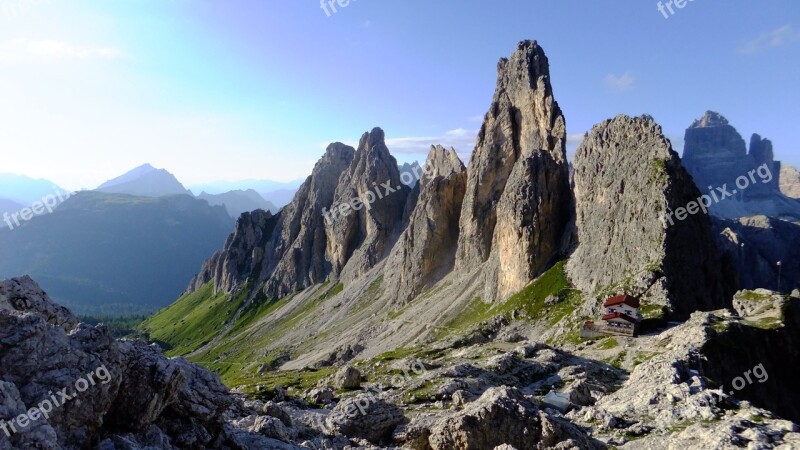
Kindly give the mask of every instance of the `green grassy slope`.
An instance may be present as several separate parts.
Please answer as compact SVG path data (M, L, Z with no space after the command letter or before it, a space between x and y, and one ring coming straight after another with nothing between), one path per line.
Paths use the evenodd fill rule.
M301 387L329 373L331 368L297 371L274 371L289 358L294 359L312 348L318 348L349 324L345 320L304 335L299 341L281 342L286 335L317 321L339 308L341 304L322 306L330 299L343 291L344 287L340 284L332 286L327 282L301 293L281 299L272 299L256 296L254 301L244 303L251 293L250 289L244 289L234 297L224 294L214 295L211 282L195 293L183 297L171 306L160 311L141 325L139 329L151 338L167 345L171 356L183 355L217 373L228 386L246 386L251 391L256 385ZM565 262L560 262L520 292L501 303L487 304L477 298L465 309L450 317L444 317L438 338L462 334L494 316L502 315L555 325L574 312L580 300L580 293L571 288L564 271ZM382 277L378 277L349 305L352 312L365 310L378 299L382 291ZM554 305L546 305L545 300L551 296L561 297L562 301ZM388 320L402 319L403 311L388 313ZM427 297L424 293L417 301L426 301ZM412 353L422 349L406 349Z

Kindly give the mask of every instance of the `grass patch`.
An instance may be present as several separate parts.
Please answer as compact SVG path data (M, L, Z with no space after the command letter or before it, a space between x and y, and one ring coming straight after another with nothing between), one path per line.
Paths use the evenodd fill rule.
M756 292L752 291L743 291L737 298L750 301L771 301L771 295L760 294Z
M561 261L555 265L521 291L500 304L485 303L479 296L475 298L465 309L447 323L444 331L439 333L440 338L454 331L462 332L497 315L503 315L510 319L515 311L519 318L533 321L540 320L547 320L550 325L556 325L576 310L582 299L581 292L572 288L565 274L566 261ZM551 296L561 298L560 302L553 305L546 305L546 299Z
M601 341L597 347L597 349L602 350L609 350L615 348L619 346L619 344L616 338L612 337L608 338L606 338L602 341Z
M747 324L765 330L773 330L777 329L782 328L784 324L782 318L772 317L766 317L755 321L747 320Z
M606 361L609 364L619 369L622 369L622 365L625 360L627 356L627 351L621 351L616 357Z
M664 320L667 316L667 312L665 307L661 305L655 305L652 304L648 305L642 305L640 308L640 313L642 317L642 320L649 319L657 319Z
M402 359L415 354L417 350L410 348L399 348L392 351L386 352L377 356L372 360L375 362L389 362Z
M140 324L137 329L145 333L150 340L155 340L168 343L171 348L166 354L170 356L181 356L195 351L209 342L220 334L247 297L249 290L246 286L232 299L230 295L223 293L213 294L213 280L198 290L182 297L172 305L160 311Z
M296 394L318 386L324 379L332 376L335 372L336 368L332 367L326 367L315 370L289 371L280 371L268 372L264 374L254 375L241 378L236 384L231 385L231 387L241 387L245 394L254 395L259 394L258 385L264 389L272 391L279 387Z
M659 354L661 354L657 352L644 352L640 352L635 355L633 362L634 367L639 365L650 360Z

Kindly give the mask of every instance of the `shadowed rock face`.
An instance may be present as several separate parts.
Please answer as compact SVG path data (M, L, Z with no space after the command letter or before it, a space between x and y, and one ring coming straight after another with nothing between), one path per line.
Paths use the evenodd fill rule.
M386 284L386 292L391 296L393 301L401 305L420 294L426 287L430 287L452 270L454 263L459 231L459 219L466 186L466 170L454 149L447 150L440 145L431 148L425 168L428 172L421 177L419 198L406 228L388 258L384 280Z
M327 254L332 267L332 274L346 282L363 274L385 257L398 236L406 201L411 190L401 182L397 162L386 147L384 132L379 127L362 136L353 162L340 178L334 194L334 211L339 210L326 225L327 245ZM360 209L353 199L365 200ZM339 207L348 204L354 205L357 209Z
M241 286L251 274L259 273L266 256L263 250L271 236L278 218L267 211L258 210L240 215L233 233L229 236L223 249L217 252L204 263L200 271L190 282L187 292L191 293L197 290L213 279L215 292L231 292Z
M565 147L566 129L564 118L554 99L550 83L548 61L543 51L535 41L520 42L512 57L499 61L497 86L492 104L485 118L469 168L466 193L460 219L461 227L456 265L458 269L470 270L489 260L485 270L487 299L501 298L519 290L550 265L557 254L560 241L569 218L569 178Z
M332 269L326 258L326 236L323 213L330 209L340 176L352 164L355 149L340 143L334 143L328 147L325 154L316 164L311 176L301 186L292 202L275 217L268 212L258 211L243 214L239 219L233 234L229 237L223 250L218 252L204 264L200 272L190 284L188 292L194 292L210 280L215 279L215 291L233 292L249 280L257 284L263 283L264 294L271 297L281 297L314 284L324 282Z
M649 115L636 118L619 116L595 127L578 149L575 160L575 193L579 245L569 261L568 272L574 284L588 295L598 297L625 292L642 297L645 303L669 306L676 317L685 318L693 311L718 309L727 306L734 291L723 283L721 262L714 244L709 217L701 212L681 220L673 219L674 224L665 229L664 213L687 205L701 196L659 127ZM597 308L597 302L588 306Z
M800 202L783 194L783 175L789 175L782 170L782 164L774 159L774 154L772 142L756 134L751 136L749 152L740 134L720 114L708 111L686 131L683 161L685 166L702 192L716 192L720 188L726 188L732 195L721 201L712 203L710 210L717 217L729 219L759 215L767 215L771 217L784 217L800 221Z
M327 238L325 224L324 213L331 209L334 199L334 192L342 175L353 163L355 150L351 147L340 143L334 143L329 146L324 156L316 165L311 177L303 184L293 200L281 213L281 218L269 253L274 254L276 258L273 264L265 268L262 277L267 279L263 290L267 296L277 298L285 296L314 284L324 282L331 272L331 266L326 257Z
M780 291L787 293L800 288L800 225L764 216L756 216L734 220L714 219L715 232L720 249L733 263L738 270L741 288L746 289L767 288L778 291L778 269L777 262L781 260L781 282Z
M734 127L719 113L708 111L703 117L697 120L686 130L683 162L699 188L703 191L707 191L709 186L733 186L737 177L743 174L752 167L753 163L752 159L748 157L746 144L744 140Z

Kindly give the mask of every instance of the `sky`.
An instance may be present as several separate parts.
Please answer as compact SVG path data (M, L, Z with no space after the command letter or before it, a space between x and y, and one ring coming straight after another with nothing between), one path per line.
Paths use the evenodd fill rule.
M684 130L708 109L722 112L747 140L755 131L773 141L777 158L800 167L800 2L793 0L747 1L692 0L672 14L659 12L657 0L584 1L572 0L351 0L347 7L325 8L315 0L0 0L0 171L49 179L68 189L92 188L145 162L173 172L186 186L220 180L261 179L288 181L306 177L330 141L356 144L361 134L378 125L385 130L388 146L399 162L424 160L430 144L454 145L467 163L494 90L497 60L510 55L519 40L537 39L548 55L555 96L566 117L571 149L593 125L619 114L652 114L680 152Z

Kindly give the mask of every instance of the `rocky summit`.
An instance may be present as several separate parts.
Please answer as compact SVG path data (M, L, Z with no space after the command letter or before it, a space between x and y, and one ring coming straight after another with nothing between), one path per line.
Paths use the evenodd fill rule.
M628 293L651 305L666 306L674 317L685 319L694 311L719 309L726 306L736 287L724 271L713 239L711 221L706 214L693 215L682 220L668 216L669 212L695 201L700 193L658 125L650 116L636 117L619 116L594 127L576 153L574 175L578 237L579 245L568 261L568 273L576 287L590 296L589 311L597 310L603 300L620 292Z
M331 143L289 205L274 214L261 210L242 214L223 247L206 261L179 300L143 321L123 339L114 339L106 325L89 326L51 300L29 277L0 282L0 448L171 449L331 449L496 450L551 449L800 448L800 390L795 386L800 328L798 225L793 213L771 142L755 135L747 145L721 115L709 112L689 129L683 161L653 117L621 115L597 124L586 135L570 165L566 155L567 122L554 97L548 58L537 41L524 41L497 65L497 85L468 166L451 147L432 145L424 167L411 163L399 168L381 127L362 134L357 147ZM733 206L711 206L711 212L739 211L748 215L713 217L698 204L710 185L729 184L764 165L775 178L755 178L753 189L728 200ZM73 399L33 419L28 416L64 387ZM69 390L91 373L95 383L75 393Z
M468 168L467 185L462 212L456 267L461 270L474 270L476 266L484 264L485 300L503 299L524 287L530 280L544 272L559 256L560 244L570 217L569 169L566 154L566 126L564 117L554 97L550 79L549 62L542 48L534 41L521 42L512 56L498 63L496 92L478 136L478 141Z
M792 172L782 170L782 164L774 159L773 143L757 134L752 135L748 152L747 144L735 128L719 113L708 111L686 130L683 162L702 192L721 197L712 203L709 208L712 214L721 218L732 219L763 214L800 221L800 202L786 195L781 191L787 189L792 193ZM788 177L786 183L781 180L782 176Z

